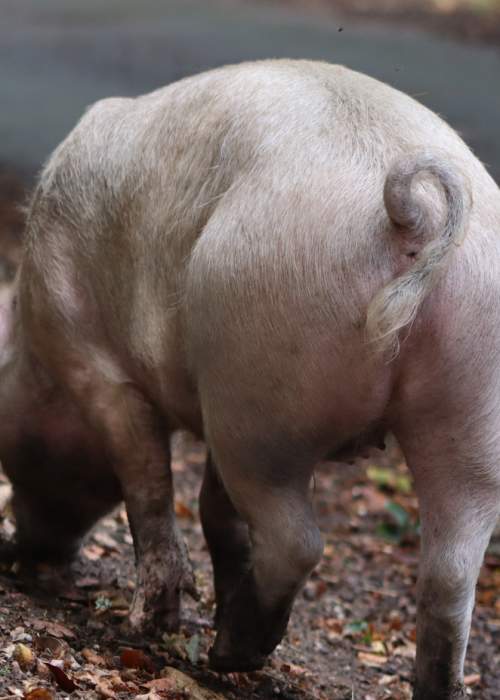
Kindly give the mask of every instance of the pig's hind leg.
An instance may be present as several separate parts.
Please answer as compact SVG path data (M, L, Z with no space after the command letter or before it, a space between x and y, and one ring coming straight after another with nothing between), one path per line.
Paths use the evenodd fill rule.
M176 523L173 502L173 488L170 464L169 431L152 405L135 384L119 371L110 358L106 366L114 366L116 371L105 376L87 359L75 354L59 365L64 373L64 383L71 392L88 424L95 430L119 481L126 506L135 549L137 576L136 587L129 617L131 628L141 632L161 629L174 630L179 626L180 596L182 589L195 595L194 580L185 545Z
M109 398L110 402L101 424L106 430L116 472L121 484L133 538L136 557L137 582L129 618L132 628L141 631L159 629L175 630L179 625L180 595L183 589L195 594L194 580L185 545L175 521L167 426L162 426L152 407L132 385L122 385L114 390Z
M218 627L224 615L224 610L233 591L248 571L250 566L250 543L248 526L236 510L229 497L215 466L211 453L209 452L199 501L200 507L200 514L203 530L209 549L213 567L216 604L215 626Z
M210 433L210 444L217 462L218 471L236 512L247 524L251 546L250 559L246 568L246 552L242 547L240 556L232 554L238 569L232 581L232 591L226 590L223 607L218 623L218 634L210 655L211 667L221 671L247 671L261 668L266 658L281 640L285 632L294 598L319 560L323 547L310 502L310 479L313 465L294 458L295 447L288 445L288 449L278 449L271 439L253 447L245 441L232 441L229 431L223 431L219 439Z
M469 633L476 583L486 547L499 512L500 498L500 439L495 425L491 425L491 417L473 416L470 403L462 415L436 417L407 422L398 436L415 479L419 500L422 533L418 588L416 683L415 700L456 700L466 697L463 681L463 667Z

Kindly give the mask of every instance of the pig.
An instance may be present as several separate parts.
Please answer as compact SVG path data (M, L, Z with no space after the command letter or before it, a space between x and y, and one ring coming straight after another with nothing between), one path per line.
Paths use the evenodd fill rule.
M390 430L399 441L415 480L420 506L422 534L419 576L415 699L448 700L465 697L463 670L477 576L500 505L500 190L457 134L423 105L386 85L341 66L298 60L272 60L226 67L195 76L137 98L110 98L95 103L49 159L31 199L21 265L10 302L1 309L0 458L14 485L19 549L31 556L70 556L89 526L123 497L127 508L137 559L137 584L129 618L132 629L173 628L178 624L180 591L194 588L188 557L173 516L168 436L181 427L204 439L210 449L200 496L200 514L214 568L217 637L210 653L210 665L221 672L259 669L284 635L294 598L322 555L322 540L314 517L310 488L314 466L325 457L367 447Z

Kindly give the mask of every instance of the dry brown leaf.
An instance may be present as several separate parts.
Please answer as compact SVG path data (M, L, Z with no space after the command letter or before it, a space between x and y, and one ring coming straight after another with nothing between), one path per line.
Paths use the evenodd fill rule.
M170 677L163 677L161 678L154 679L143 684L145 688L146 687L152 690L160 692L165 691L169 691L175 688L175 681Z
M145 694L137 695L135 696L135 700L164 700L165 696L166 695L159 695L157 691L153 690L151 690L151 691Z
M481 680L481 676L478 672L473 674L465 675L464 680L464 684L467 686L474 685L480 682Z
M177 517L182 518L194 519L194 514L192 510L182 502L177 500L175 502L175 513Z
M18 662L21 669L26 670L35 664L36 659L31 649L22 643L18 643L15 647L13 655L13 658Z
M50 679L51 675L49 670L46 665L42 660L38 659L36 661L36 667L35 672L39 679Z
M281 671L289 674L293 676L304 676L311 675L311 672L301 666L290 663L285 663L281 665Z
M118 551L119 549L119 545L115 539L108 533L103 531L98 531L93 535L93 539L97 544L106 549Z
M366 652L358 652L357 657L361 663L367 666L379 668L388 662L388 657Z
M35 688L26 693L23 700L56 700L56 695L51 690L44 688Z
M105 658L95 652L91 649L87 648L84 648L81 653L84 659L89 663L99 666L105 666L106 662Z
M78 686L75 683L66 673L60 666L55 663L46 663L46 665L49 669L57 683L60 688L65 692L70 693L77 689Z
M416 656L416 645L411 642L407 642L403 645L395 648L393 654L396 656L402 656L406 658L414 659Z
M109 680L105 679L101 679L95 678L95 689L101 697L107 699L112 700L116 700L117 698L116 692L113 689Z
M68 644L63 640L47 635L39 635L35 637L34 645L38 652L49 652L53 658L62 658L68 649Z
M90 588L99 586L99 579L94 577L88 576L86 577L81 577L75 581L75 586L78 588Z
M377 654L381 656L386 656L387 654L387 650L385 644L380 640L376 639L370 645L372 653Z
M150 673L154 673L154 666L151 660L142 650L126 648L121 651L120 659L122 664L125 668L133 668L146 671Z
M97 561L102 558L105 553L105 548L97 544L90 544L82 548L82 553L88 560L93 561Z
M65 638L72 639L76 637L73 631L61 623L42 619L36 619L32 621L33 628L37 631L45 631L49 635L58 638Z
M378 683L380 685L386 686L391 684L399 680L399 677L396 675L392 675L384 674L379 678Z

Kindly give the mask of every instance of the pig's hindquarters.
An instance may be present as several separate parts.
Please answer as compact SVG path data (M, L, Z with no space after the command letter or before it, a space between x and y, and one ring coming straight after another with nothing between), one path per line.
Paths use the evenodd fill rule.
M461 698L464 657L479 566L498 512L500 477L496 464L498 453L498 331L496 254L488 253L488 273L478 264L490 244L474 223L462 248L454 248L449 271L440 267L441 280L418 317L397 358L390 362L366 340L364 321L369 304L383 285L400 274L406 286L413 259L397 243L401 230L390 225L377 206L366 212L366 199L331 207L333 221L316 219L318 210L305 191L294 190L294 208L287 208L272 187L262 187L257 210L250 195L224 203L210 220L195 248L187 277L185 304L188 356L198 388L205 432L217 468L204 487L206 503L225 504L214 528L209 505L201 510L215 568L220 630L210 659L215 669L257 668L282 636L295 594L320 557L321 542L309 501L309 483L314 463L359 435L384 424L395 431L415 476L422 512L422 562L420 576L416 698ZM233 579L227 573L220 547L226 521L227 560L233 562ZM481 339L481 350L464 329L475 327ZM252 548L249 561L245 524ZM426 235L444 235L429 228ZM418 275L424 263L417 259Z
M337 218L334 207L325 218L313 200L314 187L268 189L262 174L257 209L251 192L239 191L223 202L206 226L191 257L185 293L186 337L190 367L197 383L206 438L216 466L204 482L201 513L214 564L219 630L211 658L212 667L222 670L247 670L259 667L284 634L294 596L322 555L322 543L310 502L310 480L315 463L382 420L388 397L392 370L364 341L363 314L379 283L376 275L350 275L368 257L385 244L366 227L352 232L343 212ZM345 241L351 235L358 235L357 248ZM245 526L251 542L251 563ZM218 509L212 516L209 504Z

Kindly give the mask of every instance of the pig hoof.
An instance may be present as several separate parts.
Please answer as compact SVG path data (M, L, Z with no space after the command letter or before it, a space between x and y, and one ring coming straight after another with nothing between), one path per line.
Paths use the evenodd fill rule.
M213 647L209 652L209 667L214 670L220 672L248 672L262 669L266 661L266 657L260 654L240 655L227 655L219 654Z
M131 634L138 636L156 636L157 633L172 632L178 631L180 624L180 610L157 610L151 613L147 613L142 610L132 607L129 613L127 624L128 630Z
M138 585L133 599L128 618L128 626L131 633L139 635L154 635L158 632L176 632L180 625L180 596L178 586L173 591L163 588L154 588L150 585L146 590L143 586Z

